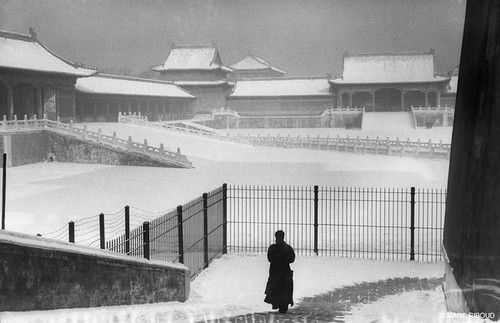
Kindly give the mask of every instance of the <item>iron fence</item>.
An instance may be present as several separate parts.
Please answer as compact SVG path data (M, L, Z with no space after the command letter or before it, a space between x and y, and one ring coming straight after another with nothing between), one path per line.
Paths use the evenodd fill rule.
M396 260L438 261L440 257L446 195L445 190L420 189L356 188L342 187L317 187L233 186L228 188L228 250L232 252L265 252L274 239L273 233L280 228L286 232L286 239L300 254Z
M198 198L169 211L156 213L151 213L127 206L115 214L101 214L97 217L88 217L75 222L71 221L68 225L52 232L43 235L47 237L100 248L137 257L143 257L149 259L183 263L189 268L192 280L214 259L227 252L225 246L227 233L225 212L226 208L226 197L227 185L223 186L205 194Z
M265 253L269 245L274 242L274 232L279 229L286 231L286 239L295 249L298 254L393 260L437 261L441 259L441 248L446 196L446 190L416 189L328 187L308 186L229 186L224 185L168 212L151 213L127 206L116 214L102 214L72 222L65 227L44 236L97 247L137 257L183 263L189 268L192 280L216 258L227 252Z

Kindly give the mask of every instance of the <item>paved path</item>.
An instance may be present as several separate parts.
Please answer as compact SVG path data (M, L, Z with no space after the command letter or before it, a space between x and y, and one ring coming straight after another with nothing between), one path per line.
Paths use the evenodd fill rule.
M280 314L275 311L248 314L239 316L222 318L203 322L217 323L236 322L274 322L278 323L285 322L344 322L343 318L350 310L352 306L361 303L365 304L374 302L383 297L411 291L417 291L432 290L442 284L442 278L415 278L406 277L383 280L369 283L365 282L336 289L330 292L312 297L308 297L301 299L299 303L291 308L287 314Z

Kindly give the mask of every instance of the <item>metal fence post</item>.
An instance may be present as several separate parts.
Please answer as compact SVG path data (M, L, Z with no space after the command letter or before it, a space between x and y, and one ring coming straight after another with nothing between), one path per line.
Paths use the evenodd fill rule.
M318 210L319 198L318 200L319 192L319 188L316 184L316 186L314 186L314 252L317 256L318 254Z
M100 214L99 215L99 219L100 237L100 247L101 249L105 249L105 229L104 214L102 213Z
M209 264L208 245L208 194L204 192L203 197L203 217L204 237L204 243L203 241L204 249L204 268L207 268Z
M129 254L130 252L130 212L128 204L126 207L125 205L125 250L126 254Z
M75 241L75 225L73 221L71 221L68 223L69 235L69 241L70 243L74 243Z
M182 209L182 205L179 205L177 208L178 231L178 242L179 262L183 264L184 264L184 256L183 237L183 218L182 214L183 210Z
M150 260L150 242L149 231L150 227L149 224L151 224L147 221L146 220L143 224L143 244L144 258Z
M415 227L415 187L411 187L410 195L411 197L410 201L411 217L410 222L411 220L410 227L410 261L414 261L415 259L415 243L414 239Z
M227 254L227 185L225 182L222 187L223 191L222 192L223 195L222 199L222 205L223 211L222 209L223 215L223 254Z
M1 227L3 231L5 228L6 212L6 176L7 154L3 152L3 164L2 191L2 222Z

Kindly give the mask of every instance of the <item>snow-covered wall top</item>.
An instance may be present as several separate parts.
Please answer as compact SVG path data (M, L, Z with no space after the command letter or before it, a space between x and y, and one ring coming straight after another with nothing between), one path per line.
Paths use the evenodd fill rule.
M180 269L188 271L189 269L181 263L172 263L160 261L150 260L143 258L133 257L105 250L84 246L52 239L15 232L3 230L0 230L0 243L6 243L41 249L56 251L60 251L79 254L99 257L109 259L113 259L141 264L154 265L169 268Z

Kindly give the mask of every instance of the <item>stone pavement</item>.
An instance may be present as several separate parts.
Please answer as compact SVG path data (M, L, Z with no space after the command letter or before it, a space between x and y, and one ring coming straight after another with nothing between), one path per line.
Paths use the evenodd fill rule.
M442 284L442 278L415 278L405 277L403 278L394 278L371 283L365 282L336 289L330 292L314 296L301 299L299 303L289 309L288 314L280 314L276 311L249 314L206 321L201 321L208 323L245 322L274 322L278 323L285 322L344 322L344 317L350 310L353 305L371 303L383 297L405 292L416 291L432 290Z

